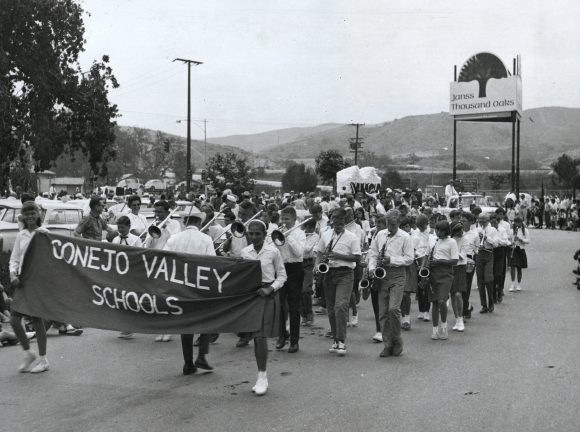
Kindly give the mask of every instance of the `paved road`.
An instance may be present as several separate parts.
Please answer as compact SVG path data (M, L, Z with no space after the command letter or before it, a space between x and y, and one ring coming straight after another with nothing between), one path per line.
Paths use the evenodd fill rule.
M304 331L298 355L274 351L273 343L269 366L270 391L260 399L250 392L257 376L252 347L236 348L234 335L224 335L211 347L210 361L216 368L215 373L182 376L180 342L154 343L152 335L137 335L133 340L118 340L115 333L90 329L80 338L57 336L53 329L49 341L50 371L37 375L15 373L23 353L18 347L0 348L0 422L2 430L13 431L209 431L386 431L577 431L580 427L580 293L572 285L573 251L579 247L580 234L532 230L528 255L531 268L524 272L523 292L508 293L492 314L481 315L476 312L462 335L451 331L448 341L430 341L431 324L417 320L416 301L413 305L412 331L404 333L404 354L398 358L380 359L381 346L372 342L374 327L370 302L362 303L360 324L349 332L346 357L340 358L326 352L330 341L321 335L327 326L326 317L320 318L313 328ZM477 293L471 297L477 308Z

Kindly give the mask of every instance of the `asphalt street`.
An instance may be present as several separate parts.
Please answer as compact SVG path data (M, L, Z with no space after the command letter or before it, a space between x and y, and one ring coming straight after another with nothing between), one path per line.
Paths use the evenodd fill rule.
M413 301L411 330L403 333L405 349L400 357L378 358L382 346L373 342L374 324L370 299L360 305L359 326L349 329L345 358L327 352L331 341L323 336L328 326L327 316L318 316L314 327L303 327L299 353L276 352L272 339L268 373L270 387L266 396L258 397L251 392L257 373L252 347L235 348L235 335L221 335L208 357L215 372L183 376L179 337L168 343L154 342L153 335L137 335L131 340L118 339L115 332L87 329L81 337L61 336L52 328L49 333L48 353L51 369L39 375L19 374L15 371L23 356L20 346L0 348L0 424L5 431L300 431L572 431L580 430L580 292L572 285L573 253L580 245L580 233L531 230L531 243L527 251L530 268L524 271L523 292L508 292L492 314L479 315L479 299L475 289L470 299L476 308L463 333L451 332L447 341L431 341L431 324L417 320L417 303Z

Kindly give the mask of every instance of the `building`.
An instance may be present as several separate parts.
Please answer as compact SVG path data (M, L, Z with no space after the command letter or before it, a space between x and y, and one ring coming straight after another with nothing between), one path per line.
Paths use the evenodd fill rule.
M56 175L55 173L51 171L46 170L41 172L36 173L37 184L39 192L49 192L50 187ZM33 170L30 171L33 172Z
M76 193L77 187L81 193L84 191L84 178L80 177L63 177L61 178L53 178L51 184L55 188L57 193L62 190L66 190L68 195ZM48 187L47 189L40 189L43 191L48 191Z

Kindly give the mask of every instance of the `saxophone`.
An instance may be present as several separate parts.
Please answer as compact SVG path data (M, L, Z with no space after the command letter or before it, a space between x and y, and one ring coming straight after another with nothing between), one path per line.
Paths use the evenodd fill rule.
M383 262L385 257L388 238L387 240L381 249L377 261L377 266L374 271L374 277L378 279L384 279L386 276L386 271L383 267Z
M328 264L329 260L328 256L332 250L333 246L333 240L331 237L331 240L327 246L325 251L323 255L323 262L319 264L317 269L317 273L324 274L325 274L329 271L329 267Z
M429 280L430 271L429 268L430 264L433 259L434 255L435 247L439 239L438 237L436 241L436 242L432 249L428 259L425 263L425 265L421 267L419 271L419 275L421 278L421 280L419 284L419 288L423 290L428 282ZM432 289L431 290L433 293Z

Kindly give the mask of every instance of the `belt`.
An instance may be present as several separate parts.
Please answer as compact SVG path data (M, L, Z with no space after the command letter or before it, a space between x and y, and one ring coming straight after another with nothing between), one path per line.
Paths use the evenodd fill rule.
M305 258L304 257L303 262L309 262L314 260L314 258Z
M491 250L484 248L480 248L480 251L485 251L491 253L493 253L493 249Z
M332 271L338 271L349 270L353 270L353 269L347 266L340 266L338 267L330 267L329 270Z

